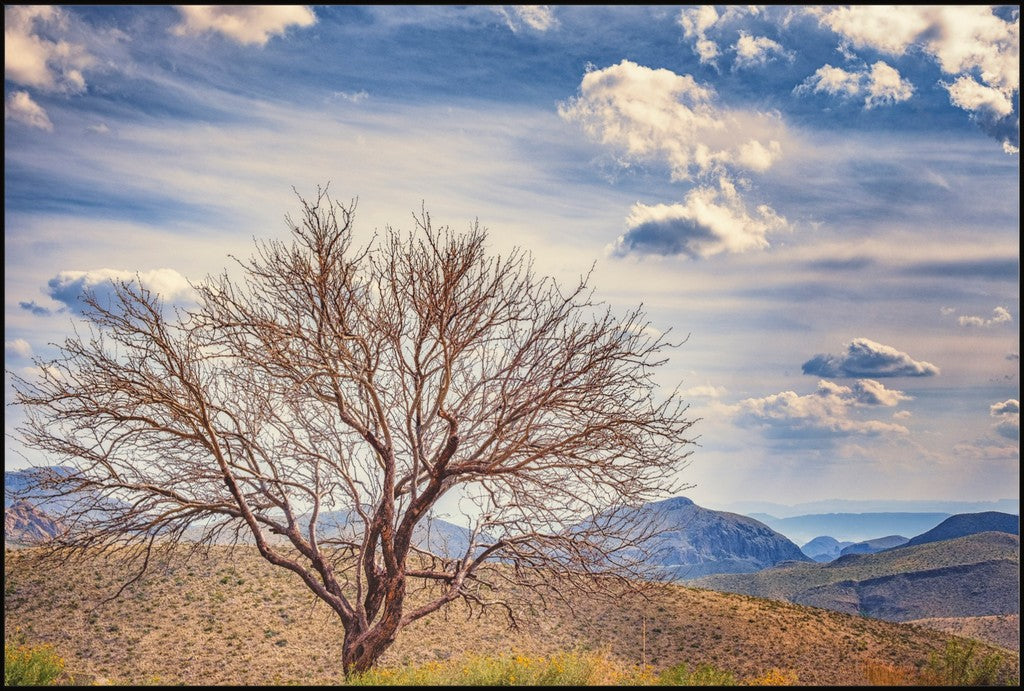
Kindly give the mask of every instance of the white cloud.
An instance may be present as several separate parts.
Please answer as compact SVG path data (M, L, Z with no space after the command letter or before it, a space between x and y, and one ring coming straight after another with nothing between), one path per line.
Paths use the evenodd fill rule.
M856 338L847 344L846 352L838 356L827 354L818 354L801 366L804 374L828 377L884 377L907 376L933 376L940 373L939 368L928 362L916 361L907 354L885 345L863 338Z
M941 83L948 89L953 104L974 112L983 112L1003 117L1012 112L1013 95L1019 91L1019 14L1010 22L998 17L990 5L911 6L893 7L862 5L827 9L813 8L806 10L856 48L870 48L901 57L914 46L932 56L945 74L958 77L952 84Z
M904 426L891 422L858 419L854 414L855 410L879 406L890 407L910 398L902 392L888 389L876 381L863 380L850 387L843 386L820 379L816 393L801 396L790 390L760 398L747 398L731 408L739 425L757 427L770 436L796 437L815 436L875 435L892 433L903 434L908 431Z
M700 84L690 75L680 75L666 69L652 69L624 60L619 64L586 73L581 83L579 96L559 105L559 113L565 120L579 122L588 136L621 153L625 164L635 161L663 161L669 165L673 180L689 180L695 175L718 175L727 167L747 168L761 172L777 158L782 150L779 140L784 134L782 123L776 115L725 110L717 105L715 92L711 87Z
M333 96L358 104L363 102L369 98L369 93L363 89L357 92L348 92L342 91L334 92Z
M211 31L216 31L242 44L265 45L272 36L283 34L291 26L305 27L313 25L317 20L313 10L306 6L259 6L223 5L219 6L179 5L177 8L184 21L172 29L173 34L181 36L195 36Z
M551 6L545 5L517 5L513 6L501 6L492 8L504 18L507 25L513 32L517 32L523 23L534 30L543 32L558 26L558 21Z
M51 92L79 93L85 90L86 84L82 70L93 64L94 60L83 45L67 40L68 15L59 7L23 5L5 7L5 79L21 85Z
M24 339L19 338L14 340L5 341L5 352L23 358L31 357L33 351L30 344Z
M720 53L717 43L706 36L706 32L713 27L720 17L712 5L702 5L696 8L689 8L681 10L677 20L678 24L682 27L686 38L694 39L694 50L702 64L713 64Z
M999 89L980 84L971 76L967 75L958 78L951 84L944 84L950 95L950 99L953 104L965 110L986 112L996 118L1001 118L1012 114L1013 110L1012 94Z
M961 326L968 327L989 327L1012 322L1012 317L1007 309L998 305L993 311L993 316L987 319L983 317L967 315L960 316L958 322Z
M681 393L684 398L703 398L718 399L723 397L727 392L726 388L721 386L702 385L689 388Z
M82 305L79 299L84 290L91 290L99 295L112 289L112 282L137 282L160 297L164 301L170 303L191 301L194 297L193 291L187 279L175 270L166 267L145 272L134 272L126 270L104 269L85 271L62 271L47 284L50 297L64 304L73 311L80 312Z
M15 91L10 93L5 101L5 120L12 120L33 127L49 131L53 131L53 125L44 109L36 103L27 91Z
M1015 399L1010 399L1003 402L997 403L990 406L990 416L997 419L998 421L994 428L997 433L1004 437L1011 439L1019 439L1019 401Z
M768 248L768 233L787 228L786 220L766 205L760 205L752 215L730 182L723 178L718 189L711 187L698 187L687 194L684 203L671 205L659 204L651 206L640 203L635 204L626 220L627 230L608 250L614 256L624 256L628 254L685 255L696 259L723 253L737 253Z
M785 50L778 42L764 36L754 37L741 30L740 35L734 47L737 56L733 68L746 68L766 65L773 58L780 57L791 60L793 55Z
M818 69L801 84L794 89L797 94L808 91L823 92L833 95L852 96L859 94L861 90L861 83L863 75L859 73L848 72L842 68L826 64Z
M902 78L897 70L883 61L877 61L870 69L866 68L853 72L827 64L823 66L794 89L794 93L822 92L841 97L851 97L865 94L864 107L870 109L879 105L901 102L907 100L912 96L914 89L910 82Z
M867 87L868 95L865 101L865 107L869 109L879 105L896 103L908 100L913 95L914 89L910 82L902 78L897 70L882 61L877 61L872 66L867 81Z

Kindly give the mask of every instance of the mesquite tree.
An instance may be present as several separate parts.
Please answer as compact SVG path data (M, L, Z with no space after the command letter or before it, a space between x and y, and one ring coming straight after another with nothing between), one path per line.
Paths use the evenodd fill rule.
M659 398L653 375L673 345L647 325L641 308L619 316L593 298L584 278L568 290L534 273L529 255L519 249L502 258L488 254L485 231L474 224L465 234L433 226L425 210L415 215L413 232L386 231L362 249L351 238L355 203L339 204L322 189L289 224L290 240L257 242L253 256L195 286L194 307L173 309L133 280L117 283L109 299L86 293L85 326L60 346L58 358L37 362L40 373L32 382L15 376L16 403L24 407L23 440L61 464L61 472L40 475L36 496L61 497L66 531L50 544L58 555L98 549L135 557L138 577L162 548L252 541L264 559L293 572L339 616L345 633L342 664L346 674L370 668L405 625L462 598L473 607L499 604L514 621L515 603L494 594L489 578L554 589L634 582L644 564L651 530L623 510L680 489L671 482L690 455L686 409L675 394ZM456 553L433 550L421 539L439 499L455 494L471 521ZM427 590L414 604L406 597L413 585Z

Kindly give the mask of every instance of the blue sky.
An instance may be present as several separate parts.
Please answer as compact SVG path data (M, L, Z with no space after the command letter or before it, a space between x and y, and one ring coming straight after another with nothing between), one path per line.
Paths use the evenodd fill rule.
M539 270L569 284L591 268L596 295L621 311L643 302L654 328L688 339L659 375L665 392L679 385L690 403L700 443L683 478L696 484L687 496L712 509L753 500L795 503L829 498L990 500L1019 495L1019 13L1017 7L660 6L313 6L307 7L9 6L5 7L5 368L24 374L74 327L76 297L83 287L133 274L169 299L188 304L189 286L250 251L253 239L284 236L284 215L298 210L292 187L308 196L326 182L337 199L359 198L356 235L365 240L388 225L407 230L422 203L437 222L467 229L478 218L499 254L519 245L533 252ZM7 468L25 464L12 431L20 412L8 406L5 418Z

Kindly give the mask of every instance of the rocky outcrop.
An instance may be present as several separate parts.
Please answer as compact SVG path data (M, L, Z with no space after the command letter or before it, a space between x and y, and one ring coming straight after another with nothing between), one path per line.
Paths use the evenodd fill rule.
M29 545L41 543L51 539L63 531L61 524L51 518L44 513L25 501L18 501L5 508L5 543L11 545Z
M683 496L645 505L638 512L638 520L653 520L661 532L645 545L650 552L650 564L675 580L691 579L711 574L734 573L750 573L787 561L811 561L792 541L757 520L737 514L704 509Z

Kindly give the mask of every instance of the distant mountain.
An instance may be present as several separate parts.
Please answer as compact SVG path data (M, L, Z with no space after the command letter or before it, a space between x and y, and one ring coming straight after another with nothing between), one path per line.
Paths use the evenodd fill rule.
M985 512L955 515L948 518L934 528L911 539L906 546L910 546L949 539L989 531L996 531L1019 535L1019 516L1000 512L989 511Z
M798 543L804 543L817 536L831 536L840 541L858 542L873 539L883 535L918 535L936 526L950 515L943 513L876 512L872 513L835 513L802 515L782 518L756 513L754 518Z
M746 515L764 514L776 518L785 518L809 514L842 513L943 513L948 515L986 511L996 511L1014 514L1019 514L1019 499L1001 499L993 501L917 500L862 500L829 499L790 505L763 501L752 501L736 502L720 508Z
M811 561L793 542L762 523L743 515L701 508L685 497L678 497L654 502L635 510L637 522L653 521L660 533L645 545L651 552L649 563L667 577L678 580L719 573L750 573L786 561Z
M4 533L5 544L10 546L25 545L32 545L47 541L62 532L63 528L58 522L26 501L20 500L13 503L9 506L5 506L4 515L5 528Z
M932 618L968 617L1019 614L1020 600L1019 562L1020 536L1002 532L984 532L963 537L911 546L906 545L872 554L844 556L828 564L786 564L751 574L717 575L698 579L687 584L709 589L777 599L844 612L898 621Z
M33 489L38 476L43 473L71 473L70 468L53 466L4 472L5 524L5 542L15 547L34 543L54 534L59 525L54 517L59 518L65 505L74 500L48 498ZM463 556L469 546L470 530L439 518L427 517L414 531L414 545L441 557L454 558ZM342 510L322 513L317 520L324 534L335 534L356 529L352 512ZM186 539L197 539L202 529L194 526L186 535ZM252 545L253 541L246 531L241 531L239 542ZM272 541L286 539L280 536L271 536ZM232 531L225 531L225 543Z
M802 552L816 562L827 562L832 561L840 556L842 550L855 543L847 541L839 541L830 536L819 536L808 542L801 547Z
M844 556L852 554L872 554L887 549L898 547L908 543L908 538L898 535L891 535L885 537L877 538L852 544L841 550L840 556Z

